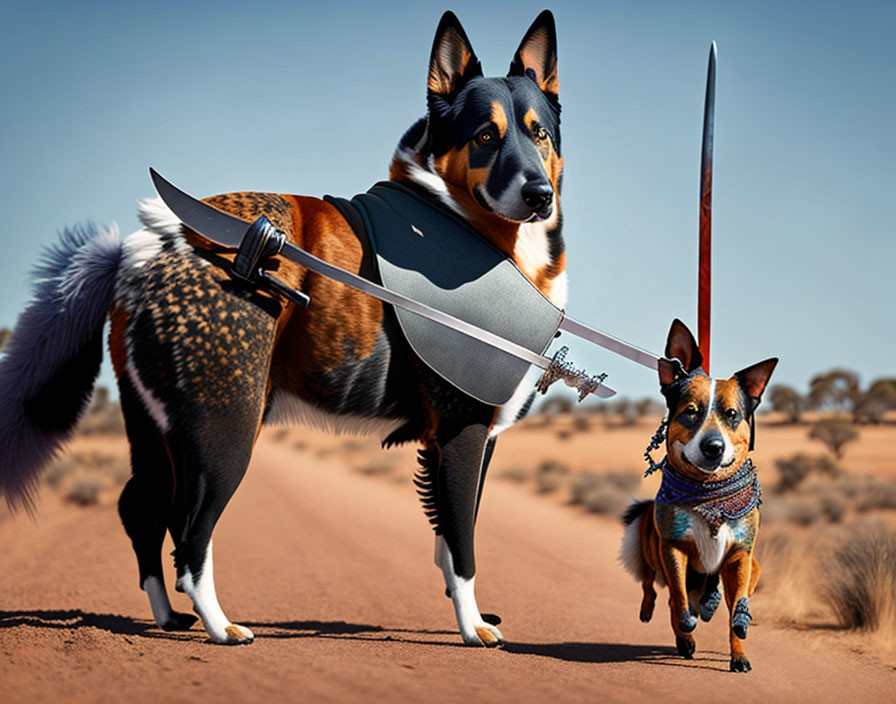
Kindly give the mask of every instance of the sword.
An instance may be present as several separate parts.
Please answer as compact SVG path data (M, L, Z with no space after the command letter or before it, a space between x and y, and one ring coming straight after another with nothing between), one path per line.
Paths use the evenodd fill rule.
M604 384L605 374L589 376L564 359L568 349L563 346L551 359L484 329L385 288L367 279L325 261L291 243L263 216L252 222L241 220L193 197L176 187L150 167L151 178L160 197L178 218L191 229L213 243L238 250L231 272L236 278L249 282L261 281L301 306L307 306L310 300L305 294L289 287L259 267L260 261L278 254L314 272L361 291L378 299L435 321L545 370L536 388L543 393L554 382L560 380L578 390L580 401L591 393L601 398L611 398L617 391ZM628 344L569 320L569 331L583 337L587 334L606 341L608 347ZM650 354L633 347L640 355ZM652 366L656 369L656 356Z
M715 85L717 47L714 40L711 45L708 62L703 125L700 180L699 232L698 303L698 339L705 373L710 374L711 273L711 247L712 185Z

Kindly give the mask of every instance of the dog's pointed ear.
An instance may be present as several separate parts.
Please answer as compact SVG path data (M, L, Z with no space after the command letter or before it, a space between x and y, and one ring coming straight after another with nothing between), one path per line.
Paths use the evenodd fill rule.
M436 31L431 53L428 78L428 93L431 104L433 98L444 100L449 106L458 94L470 79L483 75L481 65L473 50L468 38L458 19L452 11L446 11L443 15Z
M555 22L551 10L544 10L535 20L526 33L510 65L508 76L527 76L533 79L551 103L559 108L559 93L557 59L557 43Z
M694 336L683 322L676 318L671 325L668 335L664 354L667 359L678 359L685 372L690 373L702 366L702 355Z
M778 358L770 358L739 371L734 374L734 378L736 379L746 395L753 400L753 409L757 406L776 366L778 362Z

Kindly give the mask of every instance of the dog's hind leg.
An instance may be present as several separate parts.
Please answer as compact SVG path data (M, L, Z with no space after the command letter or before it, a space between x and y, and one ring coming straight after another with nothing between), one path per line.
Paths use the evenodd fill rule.
M214 581L212 549L212 534L217 521L245 474L251 455L258 423L258 416L235 411L200 422L187 439L172 442L173 453L183 459L175 474L184 483L183 492L186 508L181 537L176 540L175 562L178 572L177 589L188 594L212 641L221 644L248 644L255 638L248 628L233 623L227 618L218 601Z
M118 506L121 519L137 557L141 589L147 592L155 622L158 626L167 631L188 629L197 619L195 615L176 612L172 609L164 582L161 558L162 545L168 524L175 485L172 463L160 431L141 406L130 383L124 379L120 384L122 410L125 416L128 436L131 444L131 459L133 474L122 491Z
M432 500L437 531L435 555L435 563L442 571L448 593L452 599L459 628L465 644L492 647L503 644L503 636L496 626L489 623L480 614L474 592L475 577L474 528L480 490L480 480L488 445L488 425L492 412L489 408L482 416L480 423L442 421L439 426L435 445L422 455L424 465L422 475L429 478L433 491Z

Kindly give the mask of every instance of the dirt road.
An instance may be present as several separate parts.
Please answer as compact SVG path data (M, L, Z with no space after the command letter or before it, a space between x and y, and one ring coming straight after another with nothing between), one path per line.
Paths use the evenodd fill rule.
M364 477L348 468L338 453L297 452L288 444L263 438L244 483L225 513L215 535L215 567L219 598L230 618L253 628L255 644L230 648L208 644L202 630L170 635L154 627L145 595L138 590L136 562L111 500L87 509L64 504L45 487L37 522L0 510L0 696L3 702L68 701L295 701L412 702L487 701L678 701L707 700L781 702L892 702L896 672L873 657L852 652L831 634L782 630L764 620L762 591L754 599L755 620L745 646L755 669L748 675L729 674L725 615L697 628L697 658L688 662L675 655L662 593L653 623L638 622L639 589L615 561L621 527L532 495L528 489L491 477L478 530L478 600L483 611L501 614L507 645L502 651L462 647L438 572L432 563L432 536L409 481ZM174 608L190 610L185 596L177 594Z

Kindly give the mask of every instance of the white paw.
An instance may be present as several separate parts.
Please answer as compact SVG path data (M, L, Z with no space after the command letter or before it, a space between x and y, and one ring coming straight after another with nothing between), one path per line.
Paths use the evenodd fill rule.
M254 635L250 629L240 625L231 623L225 627L223 635L215 634L210 634L214 642L219 644L234 645L250 644L254 639Z
M489 647L497 647L504 644L504 640L503 636L498 628L481 620L474 628L472 632L466 633L462 633L465 644L470 645Z

